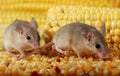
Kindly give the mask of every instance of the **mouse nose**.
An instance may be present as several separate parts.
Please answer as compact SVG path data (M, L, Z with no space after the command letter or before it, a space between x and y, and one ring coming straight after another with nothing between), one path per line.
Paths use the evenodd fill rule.
M108 59L109 57L108 53L106 52L102 52L102 54L101 58L104 59Z
M37 42L36 42L33 44L34 48L39 48L40 46L41 45Z

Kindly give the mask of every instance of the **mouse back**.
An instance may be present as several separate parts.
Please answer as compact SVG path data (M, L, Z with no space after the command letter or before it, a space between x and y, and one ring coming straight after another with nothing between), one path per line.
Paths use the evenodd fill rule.
M80 37L82 35L80 34L85 34L89 31L91 30L89 29L94 29L96 28L86 25L88 24L81 23L77 22L79 23L71 23L64 26L59 29L55 34L53 39L60 39L60 37L72 37L73 34L74 36L74 33L79 33ZM63 38L61 38L61 39L62 39Z

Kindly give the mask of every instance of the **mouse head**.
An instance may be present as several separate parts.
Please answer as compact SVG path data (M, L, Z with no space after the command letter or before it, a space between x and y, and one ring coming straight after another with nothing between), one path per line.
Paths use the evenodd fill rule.
M33 48L38 48L40 45L39 41L40 43L40 36L37 30L38 26L36 20L33 18L32 17L31 23L30 23L26 21L22 21L18 24L20 25L16 27L16 31L17 31L20 37L22 42L24 42L24 44Z
M86 44L89 49L90 47L90 50L92 50L96 53L97 53L98 56L103 59L107 59L108 57L108 49L107 44L104 38L105 32L105 25L104 23L99 31L96 29L94 29L86 34L86 40L87 40Z

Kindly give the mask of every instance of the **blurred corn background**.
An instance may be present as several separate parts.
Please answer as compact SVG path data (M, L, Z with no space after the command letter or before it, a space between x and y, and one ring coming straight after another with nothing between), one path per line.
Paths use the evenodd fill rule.
M44 44L50 41L56 31L66 24L73 22L83 22L93 26L97 28L98 30L101 25L102 25L102 21L106 23L106 33L105 37L109 47L111 49L119 51L120 49L120 0L68 0L18 0L0 0L0 42L2 45L3 41L3 35L6 28L16 19L18 19L30 21L31 17L34 17L37 21L39 25L39 31L41 35L42 40L42 44ZM21 61L16 61L16 57L11 57L4 51L6 50L2 50L0 53L0 76L51 76L55 75L59 76L63 75L64 76L68 75L89 76L97 76L95 75L101 76L101 75L105 76L110 75L115 76L119 76L120 74L120 54L119 52L115 52L111 55L113 59L105 61L97 59L91 58L93 57L87 58L78 58L74 56L66 57L62 58L58 56L54 57L51 57L43 55L33 55L25 59L19 60Z
M0 37L0 41L2 44L3 38L2 39L4 31L4 30L7 26L4 25L8 25L13 22L16 18L24 20L30 21L31 16L32 17L35 17L38 22L39 26L44 25L46 18L46 14L49 8L58 6L62 5L69 6L71 5L76 6L87 6L102 7L117 8L119 8L120 6L120 1L118 0L98 0L100 1L94 0L75 0L77 1L71 0L70 1L64 0L39 0L41 1L37 0L32 1L34 0L0 0L0 26L1 24L0 28L1 32Z

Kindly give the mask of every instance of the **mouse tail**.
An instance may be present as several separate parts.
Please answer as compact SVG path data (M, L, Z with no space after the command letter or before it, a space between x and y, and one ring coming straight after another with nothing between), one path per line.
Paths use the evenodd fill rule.
M51 42L50 42L45 45L41 47L36 49L33 51L33 49L31 50L32 52L24 56L25 57L18 58L18 60L25 58L33 54L40 52L40 51L49 47L53 45L54 44L52 40Z

